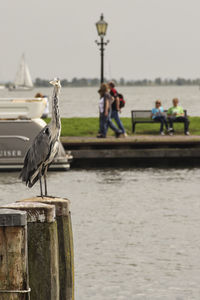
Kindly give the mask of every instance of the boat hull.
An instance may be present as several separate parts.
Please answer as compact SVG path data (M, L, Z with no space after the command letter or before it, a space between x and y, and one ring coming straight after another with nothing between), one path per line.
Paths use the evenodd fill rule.
M0 120L0 132L2 133L0 136L0 171L7 170L20 170L23 166L24 158L33 141L36 136L46 124L43 120L39 119L33 120ZM58 153L54 160L49 169L52 170L67 170L70 168L70 164L71 156L65 153L65 150L60 142Z
M10 91L28 91L33 90L33 87L26 87L24 86L25 87L20 86L22 87L18 86L14 87L16 86L9 86L8 89Z

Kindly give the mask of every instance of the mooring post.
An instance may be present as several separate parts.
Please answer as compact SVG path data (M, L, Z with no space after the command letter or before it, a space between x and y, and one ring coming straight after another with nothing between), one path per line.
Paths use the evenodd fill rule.
M26 212L16 210L6 209L0 209L0 300L28 300L30 295L29 283L28 278L28 267L27 244L27 225Z
M55 198L43 197L45 198L37 197L23 200L19 202L39 202L51 205L55 205L56 211L56 216L58 233L59 255L59 269L60 291L60 300L74 300L74 261L73 238L71 218L71 215L69 207L71 202L67 199L59 198Z
M28 257L29 273L29 277L31 292L31 300L59 300L59 277L58 254L58 244L57 227L57 223L55 219L55 206L41 203L31 202L17 202L19 203L14 203L2 206L3 207L26 211L27 212L28 244Z

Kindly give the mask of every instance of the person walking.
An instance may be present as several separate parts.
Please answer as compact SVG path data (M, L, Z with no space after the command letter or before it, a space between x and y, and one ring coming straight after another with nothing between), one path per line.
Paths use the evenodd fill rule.
M48 118L49 112L49 101L48 96L46 96L40 93L36 93L35 98L43 98L45 102L45 106L42 116L43 120L45 118Z
M156 100L155 105L155 106L152 110L151 114L152 118L155 122L160 122L160 133L161 135L165 135L164 130L163 132L164 124L166 128L168 131L168 125L166 117L164 113L164 109L163 108L160 100Z
M112 98L108 91L108 85L104 83L102 83L98 92L100 95L99 105L100 119L100 128L99 133L97 136L97 138L106 138L108 127L110 127L115 133L116 137L119 137L121 133L121 132L112 122L110 118L111 116L111 110Z
M115 89L115 85L112 81L108 83L109 88L110 92L110 94L114 100L112 104L112 108L111 119L114 119L118 127L121 131L121 136L126 137L127 135L125 131L125 129L119 116L119 112L121 112L120 103L120 101L117 90ZM114 125L112 122L111 126Z

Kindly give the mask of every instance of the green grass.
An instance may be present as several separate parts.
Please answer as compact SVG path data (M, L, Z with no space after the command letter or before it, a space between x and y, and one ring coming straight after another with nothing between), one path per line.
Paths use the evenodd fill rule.
M62 129L61 136L96 136L98 131L99 125L99 118L62 118L61 123L62 121ZM141 135L145 134L150 135L155 135L159 134L159 129L160 123L153 124L136 124L136 135ZM200 135L200 117L190 117L190 135ZM132 136L132 127L131 118L121 118L122 121L127 133ZM174 123L175 134L184 134L184 123ZM108 135L114 135L112 130L109 129ZM49 119L44 120L48 123L51 120Z

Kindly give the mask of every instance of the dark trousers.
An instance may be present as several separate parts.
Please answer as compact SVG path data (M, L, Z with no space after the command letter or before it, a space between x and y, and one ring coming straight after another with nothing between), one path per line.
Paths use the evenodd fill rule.
M176 122L184 122L184 132L186 133L189 129L189 121L187 117L181 116L179 117L168 117L169 123L171 128L173 129L173 123Z
M107 132L108 128L108 124L109 116L105 116L104 113L100 113L100 127L99 134L100 132L102 136L105 137L106 137Z
M167 120L165 116L156 116L153 120L156 122L160 122L161 123L160 126L160 132L164 131L163 130L164 124L167 130L168 129L168 125Z

